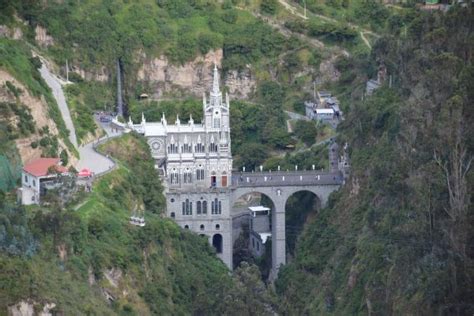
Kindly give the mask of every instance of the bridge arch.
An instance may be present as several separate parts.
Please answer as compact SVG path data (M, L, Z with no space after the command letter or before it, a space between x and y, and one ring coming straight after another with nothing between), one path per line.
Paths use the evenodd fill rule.
M232 247L233 258L232 259L234 268L238 267L242 261L247 261L252 260L252 255L263 255L270 244L264 236L262 240L261 234L268 232L268 229L271 229L271 222L270 220L275 209L275 204L270 196L262 190L240 190L233 193L230 205L230 214L232 218L232 234L233 238ZM263 218L252 218L249 211L249 207L261 205L270 208L269 217ZM265 260L263 265L266 267L261 271L268 271L272 268L270 260Z
M248 175L240 176L239 181L235 181L232 189L231 200L232 205L237 198L243 195L251 193L258 193L266 195L273 203L274 207L271 218L272 234L272 273L271 278L276 277L280 266L286 264L286 219L285 208L288 200L293 194L303 191L308 191L314 194L318 199L318 206L323 207L326 205L329 195L340 187L340 180L334 174L324 175L315 175L307 176L284 174L285 180L276 182L275 180L280 177L272 176L274 183L269 182L270 176L260 175L260 173L254 173Z
M289 259L294 256L297 241L308 219L316 215L321 208L321 200L317 193L312 190L306 189L298 190L287 197L285 204L285 226L286 250L287 258Z

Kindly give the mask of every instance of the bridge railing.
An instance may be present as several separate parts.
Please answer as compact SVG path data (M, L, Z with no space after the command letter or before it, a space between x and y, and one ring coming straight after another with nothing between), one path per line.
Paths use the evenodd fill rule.
M234 173L232 177L232 187L250 187L273 186L323 185L339 185L343 183L343 176L341 172L302 171L291 171L285 172L279 171L281 172L250 172Z

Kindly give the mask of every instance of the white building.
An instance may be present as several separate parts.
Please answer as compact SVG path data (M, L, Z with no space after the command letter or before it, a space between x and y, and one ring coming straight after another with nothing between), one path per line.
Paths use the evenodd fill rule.
M66 168L60 165L60 158L39 158L25 165L22 172L22 185L18 192L18 197L23 205L40 204L40 198L45 189L48 185L52 185L52 183L58 174L63 174L69 172Z
M271 239L270 213L271 209L267 207L261 206L253 206L248 208L250 213L249 233L250 237L249 242L249 246L250 250L254 256L258 257L262 256L265 252L265 244L269 237Z
M317 109L315 110L316 114L315 118L316 120L325 121L330 121L334 119L335 117L335 113L334 109L330 108L324 108L322 109Z
M147 122L144 116L139 124L135 124L129 119L128 127L145 136L150 147L152 155L164 179L167 208L167 215L172 218L182 227L209 237L209 241L215 248L218 256L232 269L232 228L230 212L230 188L232 165L229 117L230 113L229 98L227 94L224 101L219 86L219 79L217 67L215 67L212 90L210 91L209 100L203 94L203 123L195 123L191 117L188 122L181 122L178 116L173 124L169 124L164 114L160 122Z

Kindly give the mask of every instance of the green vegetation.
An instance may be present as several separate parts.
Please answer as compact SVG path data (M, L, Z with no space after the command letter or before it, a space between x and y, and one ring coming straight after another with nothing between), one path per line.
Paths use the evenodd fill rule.
M340 129L339 141L351 144L352 178L343 190L333 195L328 206L309 221L297 243L294 261L282 269L276 286L282 300L281 307L285 314L339 314L343 315L388 314L469 314L473 312L471 303L473 266L471 243L473 236L473 216L470 192L474 192L473 172L469 165L474 153L473 139L472 96L474 74L472 60L464 54L474 47L466 41L472 31L472 10L453 8L445 14L435 13L418 13L407 28L407 35L385 37L379 41L370 57L372 62L383 60L394 80L391 89L386 85L364 101L353 99L353 105ZM344 84L351 84L356 94L365 73L377 67L367 67L366 56L358 56L348 60L355 76L343 77Z
M113 109L113 103L114 97L109 85L105 83L93 82L86 82L76 76L72 76L75 83L66 86L65 90L68 106L70 110L76 133L77 138L80 143L83 143L89 135L97 136L98 132L98 127L94 121L93 114L94 111L104 111Z

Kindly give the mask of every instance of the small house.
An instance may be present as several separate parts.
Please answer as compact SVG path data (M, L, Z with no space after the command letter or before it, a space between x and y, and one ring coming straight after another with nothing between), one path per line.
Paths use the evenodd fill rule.
M64 174L68 173L68 169L61 165L59 158L39 158L25 165L22 171L22 185L18 192L18 197L23 205L40 204L40 197L49 189L58 185L55 181L59 174Z

